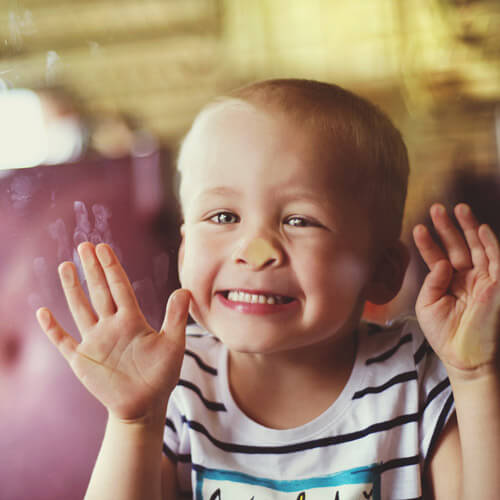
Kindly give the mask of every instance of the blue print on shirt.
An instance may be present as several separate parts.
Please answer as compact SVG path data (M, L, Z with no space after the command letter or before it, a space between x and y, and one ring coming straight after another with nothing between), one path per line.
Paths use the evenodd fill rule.
M197 468L196 500L338 500L380 500L380 474L375 465L367 467L357 468L329 475L306 479L294 480L276 480L256 477L233 471Z

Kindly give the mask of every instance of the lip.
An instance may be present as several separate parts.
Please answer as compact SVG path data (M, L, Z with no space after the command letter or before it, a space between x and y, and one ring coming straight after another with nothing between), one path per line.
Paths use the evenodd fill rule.
M222 292L216 292L216 296L223 306L241 313L262 315L269 314L274 314L289 311L297 307L298 305L298 300L294 298L290 302L282 304L265 304L229 301ZM238 288L237 290L247 293L259 295L283 295L263 290L251 290Z

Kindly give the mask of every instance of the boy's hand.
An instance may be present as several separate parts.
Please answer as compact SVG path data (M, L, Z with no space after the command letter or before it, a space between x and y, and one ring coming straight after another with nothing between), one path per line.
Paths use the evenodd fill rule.
M416 311L419 322L430 344L449 370L464 376L496 370L500 332L500 250L498 241L489 226L479 224L469 207L463 203L455 206L455 212L461 231L455 226L442 205L432 205L430 212L433 223L442 244L443 249L434 241L426 227L422 225L416 226L413 233L416 245L422 257L430 269L417 299Z
M113 416L126 421L139 421L164 410L170 394L177 382L184 353L185 332L190 296L188 290L178 290L170 296L162 329L159 334L148 324L139 308L135 295L124 271L112 249L106 244L93 245L87 242L80 245L78 249L88 286L92 308L86 297L77 276L75 266L68 261L59 266L60 277L68 305L82 337L81 344L62 329L48 309L42 308L37 311L37 318L42 328L49 338L58 348L82 383L108 410Z

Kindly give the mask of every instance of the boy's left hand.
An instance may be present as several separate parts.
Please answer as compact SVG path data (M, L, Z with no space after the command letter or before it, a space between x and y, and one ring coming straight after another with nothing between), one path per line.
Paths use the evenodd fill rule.
M414 228L413 235L417 248L430 270L423 284L416 303L416 312L420 325L430 344L447 368L457 374L466 376L498 370L497 364L500 339L500 247L497 239L489 226L479 224L468 205L458 204L454 211L461 230L451 220L443 206L436 204L431 207L430 214L443 248L436 243L425 226L419 225Z

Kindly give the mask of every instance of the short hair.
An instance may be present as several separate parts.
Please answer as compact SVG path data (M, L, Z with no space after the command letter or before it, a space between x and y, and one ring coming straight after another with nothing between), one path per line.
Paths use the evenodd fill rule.
M335 160L339 161L339 153L346 166L344 189L351 191L354 197L368 205L370 216L376 220L377 230L385 241L400 237L409 173L409 165L407 149L400 133L386 114L370 101L335 84L303 79L273 79L260 81L235 89L226 96L217 99L202 110L186 137L185 142L199 119L223 102L236 101L248 104L267 113L281 115L289 122L295 123L305 133L311 133L325 146L324 151L335 155ZM181 167L182 146L177 167Z

